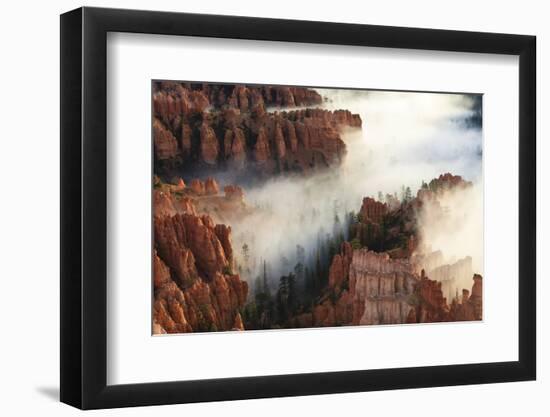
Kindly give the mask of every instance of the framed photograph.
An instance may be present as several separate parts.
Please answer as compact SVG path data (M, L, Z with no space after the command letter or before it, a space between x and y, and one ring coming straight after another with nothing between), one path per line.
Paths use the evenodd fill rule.
M85 409L534 380L536 375L535 37L531 36L242 17L92 8L83 8L61 15L61 401Z

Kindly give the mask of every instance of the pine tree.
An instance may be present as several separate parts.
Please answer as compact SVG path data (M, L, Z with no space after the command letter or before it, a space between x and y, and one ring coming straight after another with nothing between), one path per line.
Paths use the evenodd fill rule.
M250 253L249 246L245 243L244 243L241 249L242 249L243 258L244 262L244 273L245 271L247 277L250 276L251 272L250 265ZM242 269L240 264L239 267L239 271L242 275L243 271L243 267Z
M306 265L304 269L305 283L305 290L306 296L311 297L313 292L314 288L312 277L310 269L309 269Z
M243 258L245 261L247 265L248 263L250 255L249 252L249 247L245 242L242 247Z
M294 272L298 280L299 281L303 281L304 267L303 263L299 262L295 265L294 270Z
M305 248L300 245L296 245L296 257L297 263L305 263Z
M264 289L263 286L262 278L259 276L257 276L254 282L254 294L257 295L263 292Z
M268 295L270 294L268 281L267 268L267 264L265 259L263 262L263 279L262 283L263 287L263 292Z
M410 202L412 199L412 192L409 186L407 186L405 190L405 202Z
M287 322L289 314L288 307L288 301L289 291L288 276L281 276L278 289L276 296L276 301L278 321L281 323Z
M314 294L317 296L320 290L320 280L322 273L321 255L319 250L317 251L316 260L316 267L314 279Z
M291 273L288 275L287 282L288 290L287 303L290 314L294 314L296 310L298 302L297 294L296 281L296 276Z

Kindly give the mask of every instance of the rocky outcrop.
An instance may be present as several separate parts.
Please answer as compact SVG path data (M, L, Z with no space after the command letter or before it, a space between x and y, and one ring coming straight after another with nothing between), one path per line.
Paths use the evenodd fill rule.
M260 112L265 112L266 107L288 107L314 106L322 103L322 98L315 90L299 87L267 86L256 86L221 84L197 84L168 81L162 81L153 83L153 105L154 113L164 121L170 121L182 116L187 117L204 112L208 107L237 109L243 112L253 111Z
M246 144L246 138L242 129L237 127L236 127L225 130L223 139L224 147L224 158L227 163L228 169L241 170L245 167L247 157Z
M209 125L205 119L200 128L200 160L204 163L208 165L217 165L219 150L219 145L218 140L214 131Z
M196 209L192 198L179 195L175 195L169 191L155 189L153 192L153 198L154 216L172 216L178 213L196 214Z
M467 289L463 289L461 299L456 298L452 301L450 309L450 314L453 320L458 321L463 321L482 320L482 277L478 274L473 274L473 284L471 294Z
M359 325L438 322L460 320L480 320L482 312L481 276L475 275L472 293L463 288L473 275L472 258L467 257L446 265L442 251L423 253L417 234L417 216L424 203L423 197L405 198L398 204L390 205L369 197L364 198L359 213L350 228L350 242L356 249L351 252L351 256L343 256L344 252L334 255L328 271L328 285L310 313L302 313L294 321L298 327L310 322L312 326ZM467 187L472 185L458 176L443 174L423 187L436 204L441 193L459 187ZM463 293L462 297L455 296L457 290ZM446 215L443 209L440 215Z
M160 217L167 216L173 216L177 214L207 215L216 223L230 224L233 220L240 220L246 215L251 213L253 209L246 204L243 189L235 185L226 185L221 193L219 183L213 178L208 176L205 180L196 178L190 179L188 187L180 177L174 177L170 183L164 183L156 176L153 194L154 216Z
M415 274L414 265L407 261L391 259L388 254L372 252L367 249L354 250L350 271L350 290L353 297L354 313L352 323L365 325L378 324L389 324L406 323L412 308L410 304L410 297L414 292L418 280Z
M381 223L384 216L387 213L388 209L386 204L375 200L369 197L365 197L362 202L362 205L360 211L361 221L364 222L370 221L376 223Z
M224 189L225 197L229 199L242 201L244 198L244 193L241 187L233 185L228 185L224 187Z
M326 294L312 310L312 312L299 315L293 322L296 327L320 327L346 325L366 325L406 323L414 317L414 306L411 302L419 279L415 271L415 266L406 260L394 260L386 253L378 253L364 249L352 250L351 245L346 241L342 246L342 252L334 256L329 273L329 287Z
M158 119L154 119L153 124L153 134L155 155L158 161L168 160L176 158L179 154L178 144L173 133L162 124Z
M442 289L442 282L427 276L420 265L409 259L394 259L387 252L378 253L365 248L352 250L348 242L344 242L341 253L335 255L329 270L329 284L325 294L312 309L311 313L302 313L292 319L290 323L295 327L319 327L349 325L366 325L424 323L451 321L480 320L482 312L482 279L480 275L474 275L474 283L471 296L469 290L464 290L461 300L456 299L449 305Z
M156 250L154 250L153 257L153 280L155 288L159 288L171 281L170 269L166 265L158 256Z
M459 175L454 175L450 173L443 173L437 179L432 179L428 185L428 188L433 191L440 192L451 189L464 187L471 186L472 182L466 181Z
M186 273L187 267L182 270L181 265L188 257L192 258L185 264L196 266L196 270L204 280L213 280L216 273L232 269L232 262L231 253L226 253L219 237L230 233L230 228L221 224L218 231L210 216L205 215L199 216L187 214L177 214L173 216L156 217L154 221L155 237L155 244L159 255L172 270L183 272L176 274L180 284L184 286L196 278L197 273Z
M424 200L429 201L437 198L437 196L441 195L450 190L465 188L472 186L472 182L466 181L460 176L449 173L445 173L436 178L432 179L428 184L424 183L417 193L417 199L421 201Z
M237 313L237 314L234 321L232 330L240 331L245 330L241 315L239 314L241 313Z
M468 301L474 308L474 320L482 320L483 300L482 292L483 293L482 285L483 277L479 274L474 274L473 279L474 283L472 287L472 291Z
M207 214L206 206L221 211L235 212L245 207L242 190L235 186L226 186L231 195L220 195L219 184L212 178L190 180L188 188L180 178L174 178L171 184L162 182L157 176L154 182L153 200L154 208L154 242L153 265L154 303L153 332L157 334L222 330L244 330L240 311L245 304L248 292L248 285L234 271L234 259L231 237L231 228L223 224L216 224L211 216Z
M183 164L189 169L204 170L208 169L246 171L265 176L283 173L306 173L340 163L346 152L346 146L340 136L340 132L343 127L358 124L353 117L340 119L333 113L323 110L315 111L309 109L305 111L274 113L270 113L256 119L249 115L238 117L238 124L234 127L225 127L222 114L212 120L204 120L195 127L184 125L192 131L177 139L179 128L172 132L156 118L154 124L159 127L154 129L155 155L159 172L170 173ZM183 139L189 136L194 137L194 141ZM346 125L340 123L351 123Z
M155 240L155 250L153 261L155 295L154 308L154 322L153 329L155 333L164 333L243 329L239 312L246 300L248 289L246 282L241 281L239 275L233 273L233 254L229 227L221 224L215 225L210 217L205 215L183 214L157 216L154 220Z
M206 179L205 184L205 194L208 195L215 195L219 193L219 187L217 182L214 178L210 177Z
M314 90L282 87L261 87L208 85L200 86L178 83L162 82L155 84L153 131L155 147L155 170L165 176L177 173L178 167L185 166L187 170L212 171L228 170L237 172L244 177L264 178L285 173L308 173L314 170L323 169L340 162L346 153L346 147L339 133L346 127L360 128L362 123L360 116L345 110L330 111L317 108L301 110L267 112L265 108L272 105L287 108L305 105L316 105L322 102L321 98Z
M188 116L189 115L202 113L210 104L208 97L202 91L188 88L181 83L169 82L154 83L153 102L153 108L154 114L166 122L168 122L182 115Z
M416 322L422 323L450 321L449 310L446 299L443 295L441 283L440 282L429 279L425 274L423 269L421 273L421 278L416 287L414 303L416 307L415 310Z
M189 186L188 191L190 191L185 194L196 196L202 196L215 195L219 193L219 186L216 180L212 177L208 177L205 181L203 181L197 178L192 179ZM185 193L184 189L179 190Z
M343 285L349 277L349 270L352 259L353 253L351 245L349 242L343 242L341 248L341 253L335 255L332 261L331 265L329 269L329 287L337 290L343 287Z
M266 130L262 125L259 129L254 146L253 151L253 160L258 164L264 164L271 158L270 151L269 141Z
M231 330L243 330L239 309L244 305L248 289L246 283L240 280L238 275L227 275L217 274L210 284L200 280L195 281L192 286L184 290L172 281L155 290L154 313L154 322L153 331L158 334L167 333L176 333Z

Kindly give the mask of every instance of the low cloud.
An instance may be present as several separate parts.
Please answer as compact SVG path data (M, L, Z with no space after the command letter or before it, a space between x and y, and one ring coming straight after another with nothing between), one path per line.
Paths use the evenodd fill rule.
M415 193L422 183L449 171L475 183L470 190L447 196L441 202L448 208L449 218L435 222L430 220L430 211L426 210L421 217L421 235L424 243L442 251L450 259L468 255L474 258L474 268L483 268L483 244L482 141L479 125L469 122L478 110L478 99L462 95L416 93L345 91L328 89L319 91L327 100L323 107L330 109L347 109L362 116L363 124L362 130L347 130L342 133L348 152L341 167L308 177L284 177L271 180L261 186L246 189L246 202L256 208L255 213L238 222L232 222L233 236L239 264L243 265L242 246L246 244L250 251L249 268L251 272L243 277L252 279L262 272L263 259L268 262L273 277L290 272L297 260L296 245L304 246L307 256L311 257L319 235L330 233L343 224L347 212L359 210L363 197L396 192L408 185Z

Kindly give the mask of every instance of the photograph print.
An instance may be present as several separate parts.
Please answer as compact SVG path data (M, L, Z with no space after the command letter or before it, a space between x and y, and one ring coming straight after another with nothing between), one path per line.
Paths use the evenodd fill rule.
M478 94L304 87L300 86L256 85L154 79L151 88L153 161L152 204L153 249L152 254L152 331L153 335L212 332L460 322L483 320L483 173L482 96Z

